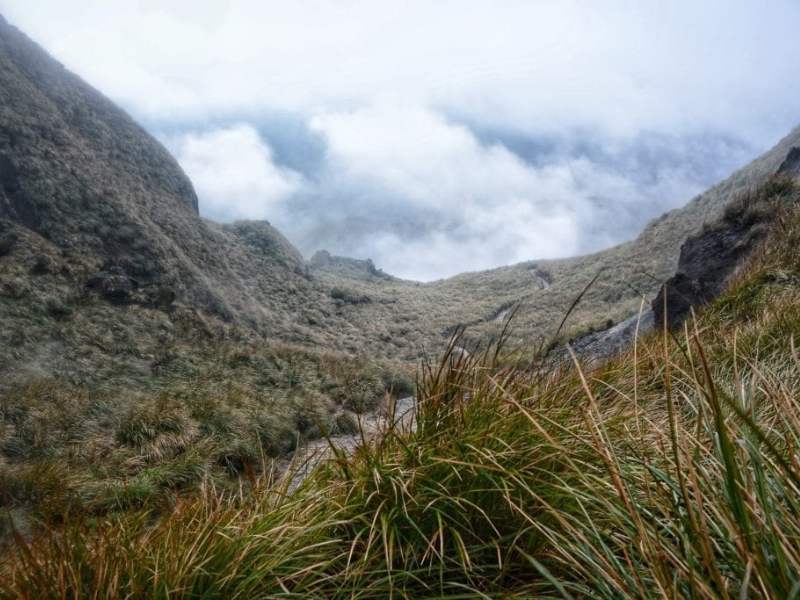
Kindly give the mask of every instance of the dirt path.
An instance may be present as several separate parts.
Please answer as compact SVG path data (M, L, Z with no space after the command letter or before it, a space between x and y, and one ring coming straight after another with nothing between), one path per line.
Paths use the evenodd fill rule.
M321 461L329 457L331 452L331 445L348 453L352 453L362 441L363 438L369 439L386 425L385 421L389 416L386 407L375 412L365 414L360 417L360 428L364 432L351 435L340 435L310 441L296 450L286 464L287 469L292 464L296 465L297 472L289 489L295 489L314 467ZM409 396L395 400L393 419L395 423L413 427L414 411L414 397Z

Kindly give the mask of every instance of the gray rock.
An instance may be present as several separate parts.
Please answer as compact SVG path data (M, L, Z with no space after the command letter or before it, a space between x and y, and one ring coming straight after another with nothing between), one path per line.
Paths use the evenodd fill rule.
M800 176L800 147L793 147L788 154L786 158L777 171L778 174L796 177Z
M308 264L311 269L343 274L359 279L374 280L390 280L394 278L375 266L374 262L370 259L358 259L331 255L327 250L318 250L311 258Z
M752 252L767 236L769 223L774 215L774 207L770 202L786 193L788 186L783 179L775 178L731 203L721 218L705 227L698 233L687 238L681 247L677 272L665 282L652 304L656 324L666 323L670 330L680 326L692 309L709 303L723 292L731 276ZM784 164L800 154L793 149Z
M641 336L653 330L655 324L653 311L649 307L642 311L641 317L637 314L605 330L587 335L573 342L572 347L578 356L588 362L608 359L630 347L636 339L638 325L638 335Z
M110 267L108 270L95 273L89 277L86 283L86 287L95 290L108 300L113 302L122 303L130 301L132 291L137 287L136 282L129 277L118 267Z

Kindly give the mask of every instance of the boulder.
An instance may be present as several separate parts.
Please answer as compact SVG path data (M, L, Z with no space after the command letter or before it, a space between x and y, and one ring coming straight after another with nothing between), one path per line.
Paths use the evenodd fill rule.
M313 270L321 270L344 275L358 279L374 281L375 280L390 280L394 278L386 273L381 269L377 268L371 259L358 259L331 255L327 250L317 250L308 262L309 267Z
M678 270L675 275L665 282L652 304L652 308L656 326L661 327L665 322L670 329L678 327L690 313L691 308L705 305L718 296L724 289L727 282L736 269L766 235L766 228L755 226L747 221L730 221L726 219L694 236L689 237L681 247Z
M604 330L588 334L574 341L571 345L576 354L586 362L606 360L631 347L637 336L641 336L653 330L654 326L653 313L648 307L640 316L638 313L619 323L613 324Z

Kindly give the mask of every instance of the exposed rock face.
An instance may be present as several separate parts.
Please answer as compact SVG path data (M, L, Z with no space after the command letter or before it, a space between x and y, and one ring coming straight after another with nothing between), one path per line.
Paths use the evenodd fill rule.
M800 147L793 147L790 151L787 157L778 169L778 174L796 177L800 177Z
M678 268L674 276L665 282L652 304L656 326L674 328L680 325L689 314L691 309L708 303L722 293L731 276L766 236L768 231L767 224L772 217L773 211L768 205L771 200L778 197L792 185L784 177L795 160L800 159L800 154L794 148L782 165L777 177L757 190L743 196L731 204L720 219L706 226L698 233L687 238L681 247Z
M741 262L766 235L764 229L758 229L747 223L732 223L723 221L712 228L695 236L688 238L681 248L678 272L666 282L652 304L656 324L661 327L666 321L667 327L674 328L680 325L689 314L691 309L706 304L715 298L722 292L729 277Z
M593 333L582 337L574 342L572 346L577 355L590 362L607 360L628 348L632 345L637 336L641 336L653 330L654 326L654 318L653 311L648 308L640 315L635 315L603 331Z

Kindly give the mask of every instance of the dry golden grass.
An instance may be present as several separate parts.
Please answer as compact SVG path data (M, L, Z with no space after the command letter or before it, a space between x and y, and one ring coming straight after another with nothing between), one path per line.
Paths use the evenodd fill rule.
M149 391L134 392L73 385L50 379L15 386L0 395L0 506L28 512L34 520L61 520L64 513L104 514L110 511L168 505L176 497L210 481L223 488L237 487L240 476L261 470L264 464L283 459L299 444L328 435L353 432L358 414L371 410L389 394L410 395L414 384L408 375L396 365L288 346L255 347L228 343L210 354L194 356L195 362L174 370Z
M40 534L11 550L4 565L1 596L11 598L293 598L489 598L791 598L800 590L800 359L796 345L800 330L800 214L794 194L792 206L778 206L771 237L726 294L675 333L661 332L639 340L629 351L588 372L578 363L548 370L514 366L518 360L500 347L469 357L456 353L421 368L415 429L390 425L376 440L322 464L291 494L292 475L276 480L262 475L250 492L229 493L207 485L201 494L178 502L170 513L154 519L146 512L115 515L95 524L79 520Z

